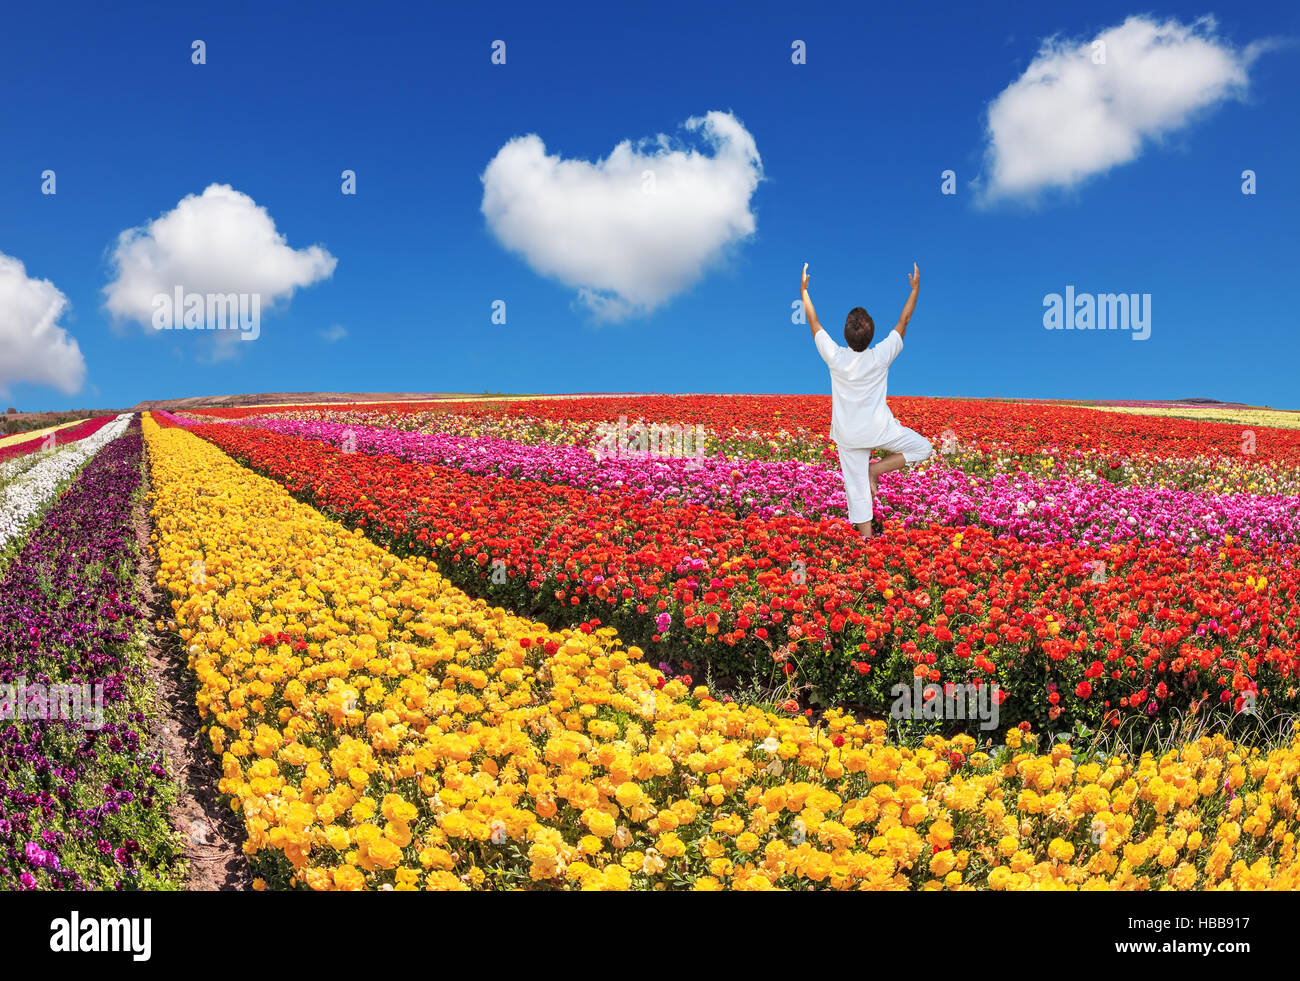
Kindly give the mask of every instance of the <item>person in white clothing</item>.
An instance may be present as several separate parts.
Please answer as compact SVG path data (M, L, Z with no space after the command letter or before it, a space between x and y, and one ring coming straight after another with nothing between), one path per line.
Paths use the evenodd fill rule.
M912 290L894 329L875 349L868 348L874 335L874 323L865 309L856 306L848 313L844 331L847 348L837 345L819 323L809 293L809 276L805 262L801 278L801 295L804 313L819 352L830 370L832 397L832 419L830 435L837 444L846 493L849 520L864 538L873 538L873 506L879 475L928 459L934 449L923 436L897 422L886 402L888 369L902 349L905 335L919 292L919 267L907 276ZM873 462L870 456L875 449L886 450L887 456Z

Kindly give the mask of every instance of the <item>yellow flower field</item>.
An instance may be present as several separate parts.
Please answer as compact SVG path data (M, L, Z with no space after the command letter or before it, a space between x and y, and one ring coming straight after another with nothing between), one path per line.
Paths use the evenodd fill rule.
M1072 406L1113 413L1180 418L1208 422L1215 422L1272 428L1300 429L1300 412L1259 408L1240 408L1193 405L1175 407L1157 406L1117 406L1097 404L1085 404Z
M819 723L719 701L663 676L607 629L556 631L465 596L422 559L401 559L325 517L193 435L146 420L159 584L171 598L174 620L159 627L177 632L198 682L198 702L224 773L221 787L248 828L247 852L262 885L327 889L583 888L587 889L1300 888L1294 785L1300 772L1300 739L1277 751L1243 750L1221 737L1201 739L1160 757L1077 759L1063 743L1040 753L1036 736L1012 729L1002 746L978 746L969 735L910 747L887 744L883 725L832 712Z

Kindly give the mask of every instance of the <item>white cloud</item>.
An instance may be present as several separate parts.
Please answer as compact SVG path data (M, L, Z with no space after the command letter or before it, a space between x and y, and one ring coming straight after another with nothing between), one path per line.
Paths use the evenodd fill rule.
M318 332L320 337L328 343L335 343L347 337L349 332L342 326L338 324L334 324L329 327Z
M186 293L259 294L263 312L281 300L288 300L296 289L330 277L338 261L319 244L296 250L290 247L265 208L229 185L212 184L200 195L187 195L175 208L146 225L125 230L119 235L112 257L115 278L104 288L106 307L116 320L131 320L150 327L155 295L172 294L179 285ZM235 331L216 331L218 335L233 339Z
M996 97L989 107L982 197L987 200L1011 197L1031 198L1047 189L1068 189L1088 178L1135 159L1150 142L1187 125L1197 113L1245 93L1249 67L1263 46L1252 45L1240 50L1217 36L1215 19L1208 17L1186 24L1134 16L1086 41L1047 38L1025 73ZM1096 63L1096 53L1104 53L1104 63Z
M22 262L0 252L0 392L5 392L12 383L19 382L48 385L67 395L75 394L82 386L86 373L86 365L78 344L58 322L68 306L68 299L52 282L29 277Z
M499 150L482 175L484 190L482 209L489 228L502 245L521 256L537 272L577 289L577 298L599 320L617 319L654 310L687 288L734 245L754 233L756 222L749 202L763 175L761 161L753 137L732 114L715 111L686 121L684 129L703 138L712 153L685 146L662 134L652 139L619 143L605 159L594 162L548 155L542 139L534 134L512 139Z

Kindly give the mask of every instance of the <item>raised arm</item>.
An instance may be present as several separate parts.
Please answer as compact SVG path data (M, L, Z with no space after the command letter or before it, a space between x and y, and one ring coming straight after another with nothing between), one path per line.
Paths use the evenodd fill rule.
M809 286L810 278L807 270L808 264L804 263L801 279L801 297L805 318L810 328L811 335L815 338L818 331L822 329L814 309L809 292Z
M911 286L911 293L901 313L897 324L894 329L901 337L905 337L907 326L912 316L918 295L919 287L919 269L914 261L914 272L908 275L908 279Z

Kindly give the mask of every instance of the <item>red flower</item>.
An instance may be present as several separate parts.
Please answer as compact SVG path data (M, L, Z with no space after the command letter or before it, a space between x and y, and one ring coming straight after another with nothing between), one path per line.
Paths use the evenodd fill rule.
M1287 606L1300 588L1297 545L1219 543L1192 551L1134 540L1100 547L999 538L977 525L965 528L961 549L952 549L952 527L900 527L867 550L843 520L811 520L792 513L769 519L680 501L652 500L635 488L601 490L342 451L327 443L249 427L200 425L194 432L349 525L358 525L396 553L423 556L472 594L482 583L485 557L505 559L513 595L491 600L534 615L596 625L595 611L626 637L651 638L647 658L657 662L663 642L728 675L771 663L770 648L806 636L817 653L806 670L840 673L853 696L867 696L868 658L894 669L896 651L906 660L899 679L911 684L914 665L928 682L967 681L968 665L985 678L1042 677L1045 669L1087 679L1072 692L1066 687L1050 707L1069 718L1093 692L1090 682L1105 676L1141 689L1129 704L1171 713L1186 709L1217 678L1225 689L1236 677L1256 681L1263 710L1292 708L1300 698L1288 692L1300 666L1300 630ZM893 402L923 434L961 431L963 448L1020 461L1080 456L1097 468L1138 455L1159 461L1208 454L1240 455L1240 427L1226 424L1125 415L1056 405L895 398ZM451 411L469 416L605 421L624 413L701 423L725 432L802 428L822 434L830 420L828 397L759 397L647 396L454 405ZM1300 430L1269 429L1251 463L1300 464ZM395 414L430 411L430 404L398 403L364 410ZM1100 556L1111 574L1103 592L1085 571ZM1240 588L1250 574L1270 579L1267 593ZM240 418L278 410L215 410L213 415ZM1041 685L1016 704L1037 705L1047 690ZM673 627L665 633L654 625L658 614L669 613ZM792 582L792 564L805 561L803 582ZM1155 688L1162 672L1187 681Z

